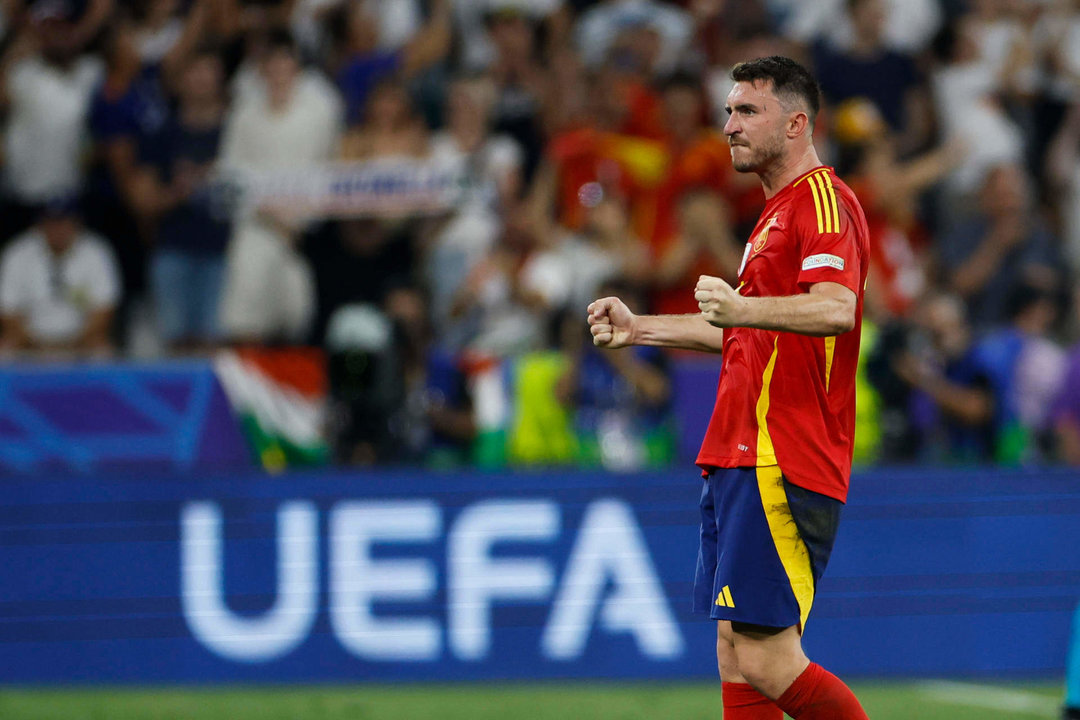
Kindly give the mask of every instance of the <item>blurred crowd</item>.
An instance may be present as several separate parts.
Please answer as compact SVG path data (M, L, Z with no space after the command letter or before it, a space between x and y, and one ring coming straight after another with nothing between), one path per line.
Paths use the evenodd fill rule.
M860 195L872 232L857 453L859 462L1080 462L1080 284L1080 3L1075 0L217 0L0 0L0 105L3 115L0 288L1 346L7 357L151 357L205 353L233 345L311 344L325 348L334 411L330 421L336 457L345 462L400 460L438 452L544 460L588 458L612 467L634 467L670 456L671 354L641 349L598 354L587 338L584 307L596 296L617 293L641 312L696 313L692 289L700 273L734 279L745 241L764 202L758 179L733 172L722 127L730 67L740 60L775 54L797 57L815 69L827 101L816 137L820 152ZM412 211L314 212L271 202L238 212L220 178L227 171L289 172L321 167L415 167L431 162L463 178L452 204Z

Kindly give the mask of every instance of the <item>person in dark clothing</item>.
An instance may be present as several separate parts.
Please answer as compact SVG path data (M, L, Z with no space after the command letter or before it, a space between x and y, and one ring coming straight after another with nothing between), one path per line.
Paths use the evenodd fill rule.
M221 338L218 315L224 268L224 254L231 226L212 184L207 182L220 147L225 107L222 60L215 51L208 49L192 54L179 73L177 110L163 126L141 144L139 164L133 183L133 196L140 213L154 222L154 247L151 262L151 283L161 338L171 350L195 350L215 345Z

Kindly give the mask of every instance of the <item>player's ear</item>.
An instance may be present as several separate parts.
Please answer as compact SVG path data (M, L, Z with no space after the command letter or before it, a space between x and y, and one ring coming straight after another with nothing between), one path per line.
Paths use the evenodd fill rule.
M804 111L799 111L792 114L789 119L787 134L789 138L795 138L807 133L810 131L810 123L808 115Z

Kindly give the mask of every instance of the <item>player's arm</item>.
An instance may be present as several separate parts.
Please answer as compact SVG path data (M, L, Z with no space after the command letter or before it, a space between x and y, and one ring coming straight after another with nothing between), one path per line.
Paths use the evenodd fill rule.
M711 325L700 315L637 315L631 312L623 302L615 297L606 297L592 302L588 308L588 321L594 344L598 347L614 349L635 345L643 345L718 353L722 351L723 331Z
M744 297L722 279L709 276L700 276L694 295L701 309L701 316L708 324L719 328L730 327L744 327L791 332L810 336L834 336L854 329L857 304L857 295L846 286L832 282L819 282L811 285L808 292L797 295L780 297Z
M823 337L834 336L849 332L855 327L858 302L857 292L863 282L860 271L864 261L857 235L857 208L849 209L843 199L836 196L830 184L819 176L817 184L818 192L804 192L794 209L791 235L800 257L795 283L796 293L786 296L744 296L719 277L701 276L695 290L695 297L705 321L717 327L745 327ZM812 191L815 185L812 179L808 186ZM830 206L835 209L831 212L824 210Z

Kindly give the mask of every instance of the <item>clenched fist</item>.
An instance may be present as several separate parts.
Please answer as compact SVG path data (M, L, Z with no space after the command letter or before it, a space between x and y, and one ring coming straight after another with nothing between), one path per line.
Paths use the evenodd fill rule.
M740 321L746 299L721 278L703 275L699 279L695 289L695 297L697 301L703 318L715 327L726 328L736 326Z
M595 301L588 306L588 321L593 340L594 346L612 349L622 348L633 344L637 317L629 309L618 297L605 297Z

